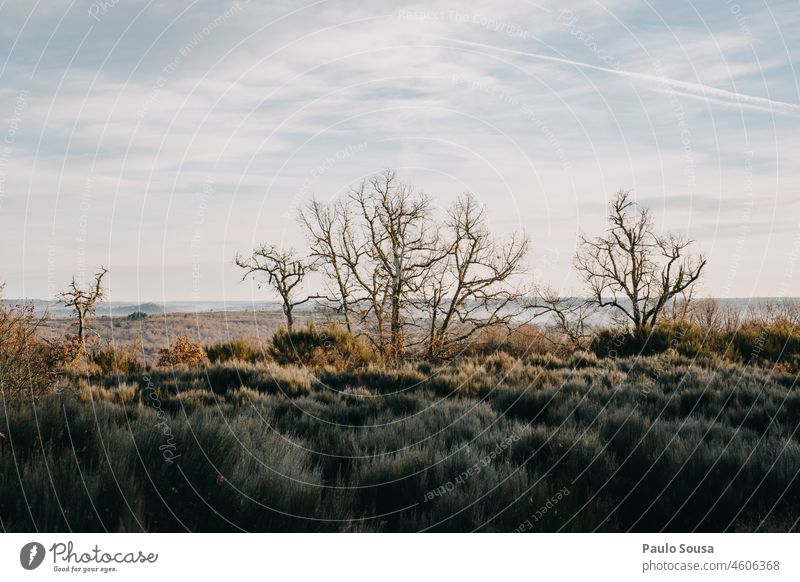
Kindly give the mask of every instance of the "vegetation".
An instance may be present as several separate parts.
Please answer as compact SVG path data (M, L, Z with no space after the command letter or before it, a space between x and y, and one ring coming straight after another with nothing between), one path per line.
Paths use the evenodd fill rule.
M229 341L206 346L204 349L206 356L211 363L221 363L234 360L237 361L253 363L266 360L267 357L263 348L243 338L236 338Z
M654 326L670 302L690 292L701 275L707 261L702 255L696 258L688 257L687 250L692 242L674 234L660 235L655 232L654 221L648 209L638 207L627 191L619 191L609 206L609 227L605 235L593 239L582 237L580 249L576 256L575 265L590 289L590 302L601 308L611 308L638 332L648 326Z
M340 326L334 323L319 329L315 324L311 323L304 328L294 331L280 329L272 338L269 349L269 354L277 363L284 364L331 365L340 368L362 367L371 364L380 364L383 360L372 348L368 342L350 335Z
M37 317L31 305L8 306L0 305L0 392L4 400L30 402L49 392L58 376L58 365L63 347L56 342L49 342L41 338L37 333L43 321L42 317Z
M676 354L661 357L601 359L580 352L566 359L553 356L525 361L503 355L428 368L421 364L392 370L337 371L330 366L311 370L265 364L183 369L175 380L167 369L146 376L107 378L73 393L51 396L36 408L13 403L4 414L8 437L0 442L0 516L6 531L514 531L527 522L533 531L791 531L800 517L800 444L797 439L800 405L796 375L740 364L688 359ZM566 491L554 511L542 514L541 507L559 491Z
M96 314L96 303L104 298L105 292L102 281L108 270L101 266L95 275L92 284L86 288L79 286L74 276L68 288L59 294L59 298L68 307L72 308L75 312L77 328L76 332L77 344L80 350L78 355L82 357L86 350L86 337L87 319Z
M248 261L237 256L237 263L247 274L257 270L268 270L272 287L282 299L290 333L292 307L310 299L320 299L340 317L348 335L367 340L386 363L398 364L407 356L425 355L430 360L443 360L453 357L477 334L490 327L509 326L522 311L524 291L517 282L528 247L527 238L518 234L505 241L498 241L490 234L484 210L470 193L460 197L443 216L436 215L430 198L397 178L396 173L388 169L353 188L344 199L327 205L315 200L299 211L300 224L305 228L310 245L308 262L298 258L294 251L278 251L274 246L262 245ZM311 268L319 269L326 281L325 291L298 301L290 296Z
M167 348L160 350L159 366L194 365L202 363L206 358L205 352L200 344L192 341L186 335L181 335Z

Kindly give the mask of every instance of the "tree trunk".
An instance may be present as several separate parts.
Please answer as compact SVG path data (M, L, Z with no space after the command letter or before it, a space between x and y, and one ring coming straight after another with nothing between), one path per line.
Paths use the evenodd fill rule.
M293 316L293 310L291 305L284 306L284 311L286 318L287 327L287 331L291 333L293 329L293 325L294 321Z

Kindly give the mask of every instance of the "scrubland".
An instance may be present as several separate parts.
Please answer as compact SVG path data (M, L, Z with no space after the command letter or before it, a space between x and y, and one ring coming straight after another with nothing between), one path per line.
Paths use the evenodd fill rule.
M365 346L323 327L279 333L263 343L251 338L206 345L200 360L182 364L179 351L168 352L160 363L128 347L98 349L88 367L63 371L49 389L23 399L4 389L0 436L0 525L4 531L708 531L795 531L800 517L800 403L797 328L779 322L751 322L732 331L673 321L650 331L646 338L619 331L598 332L587 350L548 349L534 332L473 345L447 362L412 360L390 367Z

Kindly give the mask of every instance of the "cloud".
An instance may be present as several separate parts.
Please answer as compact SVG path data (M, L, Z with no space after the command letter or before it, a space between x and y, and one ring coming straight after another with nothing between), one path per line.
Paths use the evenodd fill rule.
M734 20L723 27L725 12L710 24L712 34L691 15L674 13L670 29L644 13L640 3L619 1L583 7L581 25L625 66L610 68L558 22L559 4L438 0L426 3L323 1L301 6L287 0L265 4L240 0L239 9L217 0L181 4L142 0L112 4L96 21L88 16L86 4L64 2L4 4L0 12L0 38L10 49L0 80L0 143L15 122L13 103L22 87L30 92L0 173L0 254L7 295L45 296L49 251L57 248L59 275L65 277L82 265L111 264L117 275L119 299L182 299L191 285L192 252L201 251L211 282L201 290L205 299L250 297L230 265L234 251L267 239L303 246L302 234L292 218L295 206L311 195L333 197L367 174L391 165L443 205L466 189L486 202L493 227L501 234L525 227L537 249L558 247L560 260L546 274L573 287L570 259L578 233L602 230L605 201L620 187L652 199L660 220L683 231L719 220L713 201L721 200L725 209L745 198L793 200L800 185L800 171L788 156L799 146L795 84L774 23L749 14L754 46L738 43ZM752 224L770 224L772 209L756 205ZM746 253L767 242L769 233L757 230ZM771 244L779 244L788 235L781 215ZM764 295L779 270L767 265L763 277ZM776 7L779 22L793 23L791 11ZM779 26L792 48L797 28ZM714 245L714 232L698 232L704 245ZM684 150L682 130L690 130L690 157ZM752 193L746 191L744 170L751 171ZM671 101L678 99L683 109L678 120ZM664 75L651 70L657 56ZM203 190L211 182L212 194L203 202ZM745 149L754 151L745 169Z
M600 66L570 59L491 45L461 39L449 38L442 38L443 41L461 45L521 56L543 61L569 65L638 81L644 82L651 88L662 91L668 88L678 91L683 95L704 100L713 104L733 105L795 116L800 115L800 104L780 101L735 92L709 86L704 84L671 79L661 76L622 70Z

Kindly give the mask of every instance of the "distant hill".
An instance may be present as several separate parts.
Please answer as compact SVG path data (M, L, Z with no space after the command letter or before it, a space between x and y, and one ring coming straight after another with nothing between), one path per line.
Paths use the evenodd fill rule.
M269 301L259 302L235 301L231 302L215 301L181 301L157 303L153 302L140 303L130 302L111 302L97 303L97 316L126 317L132 313L139 311L151 315L156 315L168 313L203 313L221 311L235 312L250 311L280 311L280 303ZM57 317L71 315L71 310L59 302L45 300L5 299L0 301L1 305L9 305L32 304L37 313L48 313L52 316Z
M140 311L152 316L161 314L176 313L244 312L258 311L263 312L281 312L280 302L272 301L177 301L136 303L132 302L112 302L98 303L97 316L126 317L132 313ZM781 298L769 297L753 297L751 298L718 298L719 303L724 306L729 305L740 311L759 308L771 304L783 302L800 303L800 297ZM71 315L71 311L59 302L36 299L31 300L17 299L0 299L0 304L6 305L33 304L38 314L46 312L55 317ZM308 303L297 310L302 313L312 312L316 307L313 303Z

